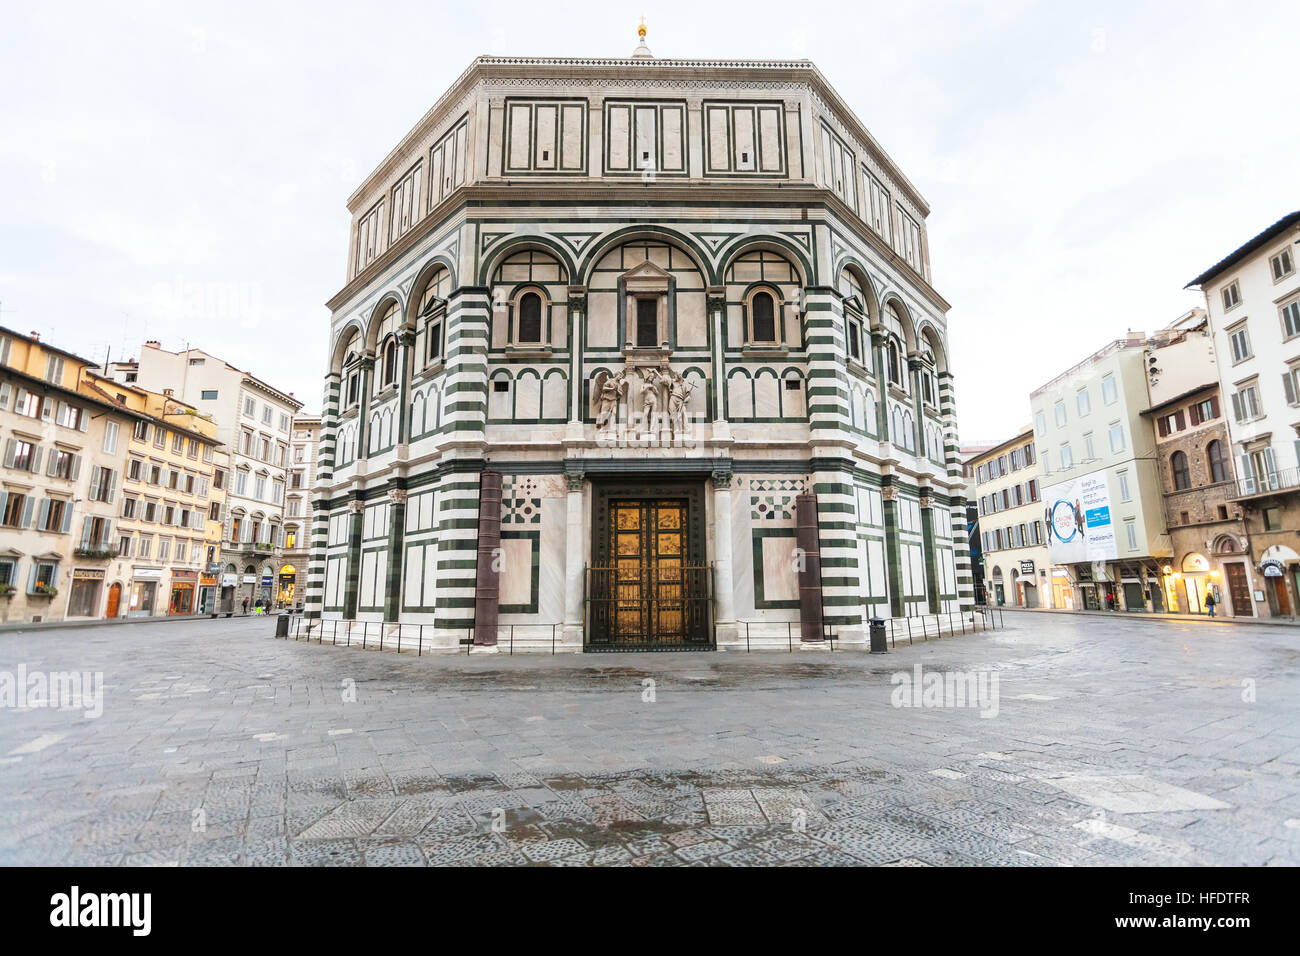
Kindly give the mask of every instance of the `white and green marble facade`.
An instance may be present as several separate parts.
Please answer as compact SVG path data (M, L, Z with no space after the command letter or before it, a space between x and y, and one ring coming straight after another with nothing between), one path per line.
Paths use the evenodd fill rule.
M795 535L794 496L806 490L817 494L825 614L845 643L862 642L865 618L954 611L973 603L952 382L947 359L946 302L930 285L924 201L810 63L481 58L474 63L353 196L348 282L334 298L307 586L308 616L424 625L426 643L453 650L474 624L479 473L489 467L503 474L501 624L515 626L519 645L582 647L582 570L591 560L593 481L697 481L703 488L706 558L717 570L714 611L720 647L757 635L798 635L798 589L789 557ZM642 407L644 373L634 373L614 423L599 424L598 387L618 370L653 367L691 386L686 436L628 421ZM632 349L637 295L658 301L657 347ZM777 303L774 334L760 342L753 297L764 292ZM542 300L539 335L528 337L528 294Z

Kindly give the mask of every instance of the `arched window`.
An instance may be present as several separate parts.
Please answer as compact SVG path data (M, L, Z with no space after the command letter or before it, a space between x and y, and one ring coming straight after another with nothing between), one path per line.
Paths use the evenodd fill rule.
M1209 443L1207 450L1212 482L1218 483L1229 480L1229 463L1226 449L1222 441L1215 439Z
M517 341L521 343L531 343L540 344L542 340L542 299L536 292L528 292L519 298L518 312Z
M424 320L424 351L426 364L432 364L442 358L446 314L447 298L450 292L450 275L449 270L439 267L427 280L420 295L417 308L417 316Z
M751 314L752 318L751 329L753 342L774 343L776 338L775 303L770 293L760 291L751 298Z
M394 384L397 378L398 360L398 350L396 340L390 339L384 346L383 363L383 385L388 386Z
M888 376L890 383L902 387L901 364L898 346L896 341L892 339L888 342L887 351L887 356Z
M346 403L349 407L355 405L359 402L360 372L357 353L349 352L344 363L345 373L347 380L347 393Z
M1175 490L1187 490L1191 485L1187 455L1181 451L1175 451L1171 457L1171 467Z

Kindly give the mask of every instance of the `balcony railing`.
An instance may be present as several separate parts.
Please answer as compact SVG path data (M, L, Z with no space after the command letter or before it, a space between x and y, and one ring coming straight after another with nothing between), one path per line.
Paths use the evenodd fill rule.
M1286 491L1300 488L1300 467L1270 472L1257 476L1237 479L1234 499L1240 499Z

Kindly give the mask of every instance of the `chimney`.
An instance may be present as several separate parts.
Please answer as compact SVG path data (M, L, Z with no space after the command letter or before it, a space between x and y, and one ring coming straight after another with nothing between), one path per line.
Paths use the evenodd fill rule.
M144 343L146 348L160 349L160 342L156 340L149 340Z
M40 342L40 336L39 332L32 330L30 334L31 339L38 343Z
M174 388L164 388L163 393L165 397L174 397Z

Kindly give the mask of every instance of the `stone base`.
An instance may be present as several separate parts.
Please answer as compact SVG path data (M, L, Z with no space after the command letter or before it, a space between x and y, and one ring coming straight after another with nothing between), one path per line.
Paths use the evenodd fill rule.
M486 654L499 654L501 649L499 644L494 646L486 645L470 645L469 650L469 655Z
M817 651L831 653L830 641L825 641L809 642L797 641L796 646L799 651Z

